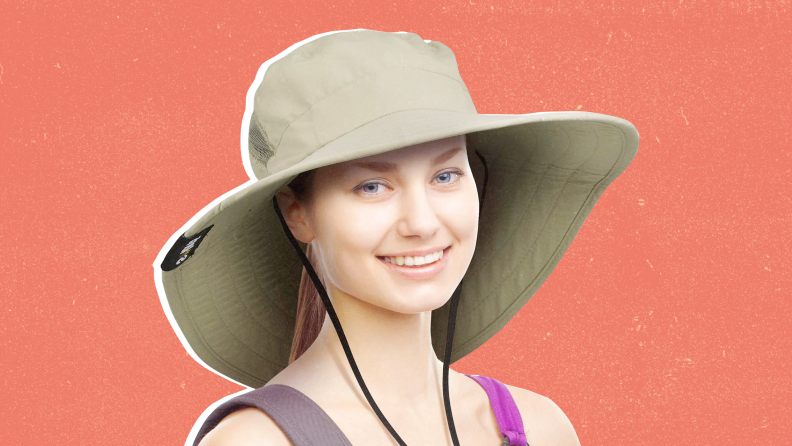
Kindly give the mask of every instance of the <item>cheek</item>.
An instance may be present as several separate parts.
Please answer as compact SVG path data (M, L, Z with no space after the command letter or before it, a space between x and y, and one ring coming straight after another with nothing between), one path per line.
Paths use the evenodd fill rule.
M381 243L392 223L392 218L389 212L373 212L371 207L362 207L358 209L347 206L345 213L342 217L343 222L335 227L333 239L338 248L345 250L351 256L368 254L372 256Z
M360 276L367 266L360 263L372 260L379 262L373 254L380 245L388 226L386 216L381 213L376 213L364 208L355 209L355 207L345 203L344 214L327 212L320 217L322 222L316 235L327 258L325 266L328 276L338 287L343 289L354 284L346 283Z
M343 230L346 236L353 240L354 245L370 246L371 251L376 247L370 245L379 241L383 235L383 232L392 225L392 217L390 212L385 209L368 206L364 206L357 208L347 206L344 218L346 226Z
M443 223L449 230L452 236L457 239L462 243L474 242L477 236L479 216L479 204L478 197L474 184L470 187L466 188L463 193L457 194L451 199L444 199L440 213L443 217Z

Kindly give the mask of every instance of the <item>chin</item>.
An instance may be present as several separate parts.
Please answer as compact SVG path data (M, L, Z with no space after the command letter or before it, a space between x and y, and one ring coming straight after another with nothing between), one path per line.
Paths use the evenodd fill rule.
M422 293L409 293L399 296L391 296L391 300L387 304L379 305L380 306L394 312L405 314L415 314L432 311L442 307L445 303L449 301L454 290L453 289L443 294L432 293L430 298Z

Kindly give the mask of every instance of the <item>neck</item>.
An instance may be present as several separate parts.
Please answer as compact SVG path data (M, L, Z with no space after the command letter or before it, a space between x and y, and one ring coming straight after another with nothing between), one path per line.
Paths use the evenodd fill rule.
M377 402L388 404L418 404L434 397L442 398L442 362L438 360L431 344L431 312L412 314L397 313L365 302L343 293L334 293L333 305L356 363L367 387ZM316 340L305 353L312 361L324 363L321 367L334 370L353 391L366 401L345 354L330 317L326 315L322 328Z

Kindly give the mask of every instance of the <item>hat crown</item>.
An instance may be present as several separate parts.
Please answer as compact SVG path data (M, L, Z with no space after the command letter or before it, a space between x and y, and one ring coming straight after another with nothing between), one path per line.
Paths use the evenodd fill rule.
M304 44L269 66L255 94L249 134L249 154L254 173L259 179L294 165L327 143L363 125L385 116L407 110L427 109L477 113L471 97L459 73L454 53L445 45L436 41L426 42L414 33L391 33L369 30L329 34Z

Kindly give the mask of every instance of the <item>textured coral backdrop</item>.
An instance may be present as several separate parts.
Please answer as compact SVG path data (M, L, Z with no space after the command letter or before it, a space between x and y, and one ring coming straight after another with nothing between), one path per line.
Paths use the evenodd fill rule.
M187 355L166 319L154 285L152 263L167 239L207 203L247 180L240 157L239 138L246 93L260 64L295 43L320 32L357 28L412 32L451 46L480 113L526 113L542 111L581 110L620 116L634 123L642 136L638 156L599 201L568 252L543 287L496 337L452 367L459 372L482 374L549 396L567 413L583 445L786 444L792 439L790 368L792 173L791 109L792 27L790 0L563 1L446 1L442 2L337 0L332 2L100 2L94 1L2 2L0 17L0 176L2 180L0 346L0 444L52 444L181 445L200 414L213 402L242 388L206 370Z

